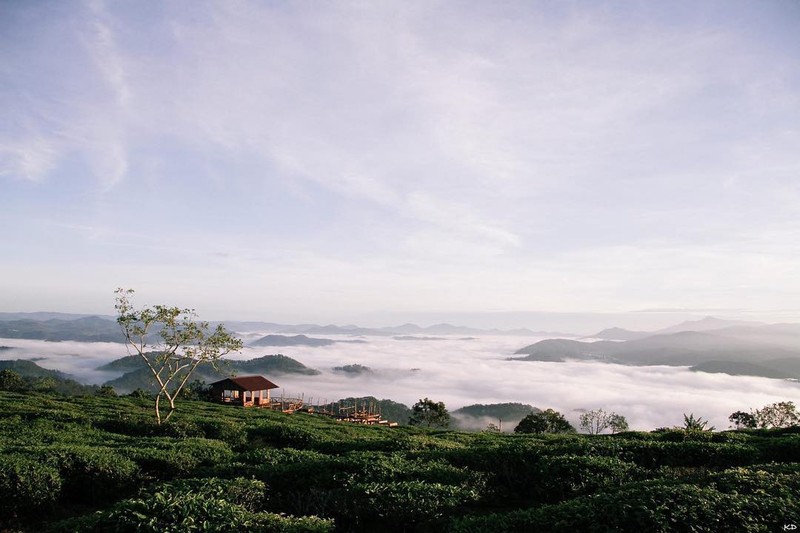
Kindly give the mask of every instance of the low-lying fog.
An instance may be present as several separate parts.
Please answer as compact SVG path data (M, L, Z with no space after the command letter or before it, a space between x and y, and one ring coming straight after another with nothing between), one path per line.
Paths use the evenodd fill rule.
M625 415L632 429L646 430L682 424L682 413L691 413L709 420L718 430L729 427L727 417L734 411L761 407L779 400L800 401L800 384L781 380L690 372L687 368L662 366L638 367L588 362L559 363L507 361L515 350L541 339L535 338L486 336L468 339L452 337L435 340L397 340L390 337L362 337L367 343L338 343L324 347L246 348L232 359L249 359L267 354L282 353L323 372L318 376L290 375L265 376L279 385L286 395L293 396L302 393L313 402L368 395L394 400L410 406L424 396L444 402L451 411L465 405L510 402L526 403L541 408L553 407L576 423L580 409L604 408ZM101 383L120 374L95 371L99 365L127 354L124 345L109 343L51 342L0 338L0 345L13 347L0 353L2 359L35 359L40 366L70 373L87 383ZM331 370L345 364L360 364L373 369L372 373L353 376ZM331 336L336 340L353 339Z

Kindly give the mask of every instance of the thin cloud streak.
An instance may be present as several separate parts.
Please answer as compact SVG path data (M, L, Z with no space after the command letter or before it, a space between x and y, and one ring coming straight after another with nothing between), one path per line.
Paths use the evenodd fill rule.
M606 4L507 3L500 5L408 2L400 4L328 3L324 6L191 2L133 8L96 0L75 9L20 4L9 7L2 46L10 52L0 74L10 89L0 93L9 126L0 130L0 177L3 181L6 235L0 246L19 255L18 263L2 267L3 280L38 271L55 286L78 286L99 295L99 284L120 285L97 269L150 284L139 272L145 267L166 300L195 291L209 305L234 293L241 303L238 318L258 318L266 297L273 307L298 314L297 297L336 289L340 297L316 301L331 322L342 311L365 313L392 308L428 311L499 308L595 311L668 307L775 309L790 307L800 294L796 278L800 160L797 40L778 4L639 5L622 11ZM232 250L224 269L207 264L183 244L201 242ZM114 241L72 228L103 228L104 235L148 235L122 253ZM62 225L56 236L23 221L46 213ZM22 39L15 28L25 28L34 37ZM55 257L48 272L40 257Z

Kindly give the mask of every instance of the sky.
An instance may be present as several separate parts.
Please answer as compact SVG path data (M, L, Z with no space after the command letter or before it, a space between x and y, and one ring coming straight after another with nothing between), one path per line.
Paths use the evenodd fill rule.
M0 311L56 311L113 314L113 289L134 288L142 302L194 307L203 318L376 325L435 317L484 326L537 327L535 313L603 313L635 319L668 325L676 313L800 322L800 4L794 0L736 1L525 1L249 2L179 1L109 2L93 1L0 1Z

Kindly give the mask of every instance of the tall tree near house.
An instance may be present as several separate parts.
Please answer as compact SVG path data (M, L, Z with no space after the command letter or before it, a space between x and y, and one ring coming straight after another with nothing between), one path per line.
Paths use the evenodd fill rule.
M198 321L194 310L158 305L136 310L130 300L134 290L120 288L115 291L116 299L117 322L120 326L125 337L129 353L133 350L147 365L159 388L155 400L155 414L157 425L167 421L175 411L175 401L190 379L196 368L203 364L209 364L216 369L224 356L241 349L244 344L221 325L211 330L207 321ZM164 399L169 407L162 406Z

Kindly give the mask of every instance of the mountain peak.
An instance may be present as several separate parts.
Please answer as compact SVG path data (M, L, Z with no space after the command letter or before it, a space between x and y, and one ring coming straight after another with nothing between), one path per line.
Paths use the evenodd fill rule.
M707 316L701 319L686 321L670 327L659 330L655 333L659 334L668 333L674 333L684 331L706 331L736 326L755 325L763 325L759 322L721 319L713 316Z

